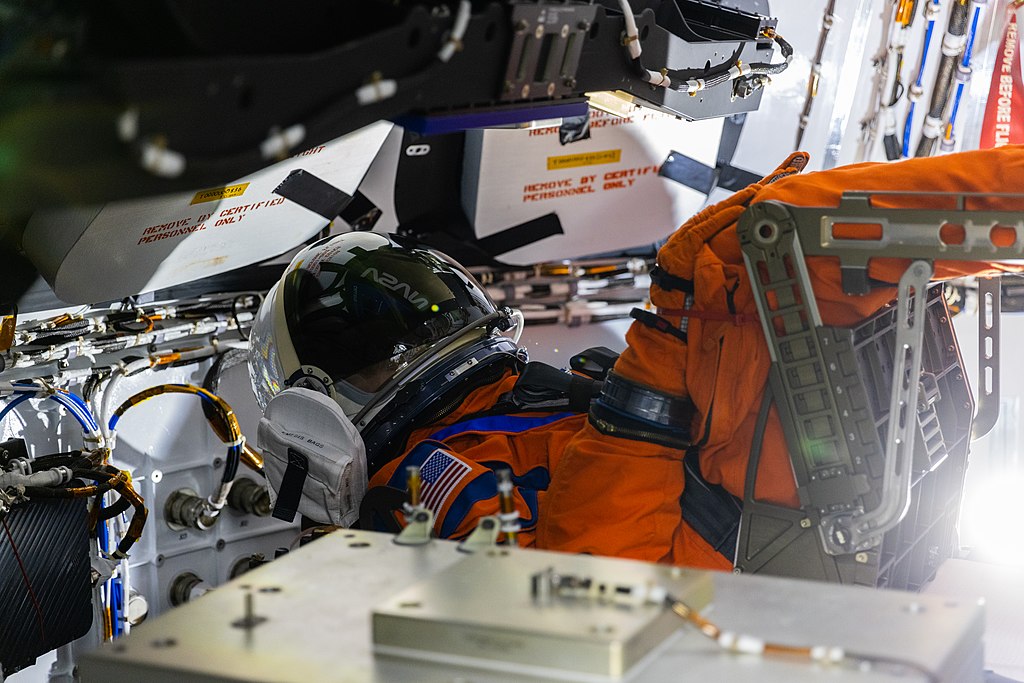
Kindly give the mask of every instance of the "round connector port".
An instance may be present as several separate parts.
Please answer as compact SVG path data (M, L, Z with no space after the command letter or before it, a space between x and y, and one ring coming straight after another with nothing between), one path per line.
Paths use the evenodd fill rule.
M236 511L261 517L271 516L272 510L269 488L247 477L241 477L234 480L227 498L227 503L229 507Z

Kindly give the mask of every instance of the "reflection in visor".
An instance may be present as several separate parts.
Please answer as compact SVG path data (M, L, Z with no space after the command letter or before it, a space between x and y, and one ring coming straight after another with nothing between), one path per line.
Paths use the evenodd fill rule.
M336 380L345 379L363 391L375 391L395 373L435 343L468 326L496 309L491 299L464 269L437 253L426 249L405 247L385 236L373 233L349 233L318 247L330 256L313 255L307 262L315 267L301 267L288 273L282 283L287 328L300 363L317 367Z

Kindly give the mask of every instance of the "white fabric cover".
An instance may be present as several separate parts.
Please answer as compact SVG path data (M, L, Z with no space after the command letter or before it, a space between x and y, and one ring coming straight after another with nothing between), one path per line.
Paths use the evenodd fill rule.
M308 457L309 471L304 484L298 509L299 513L319 522L348 527L357 521L360 505L367 488L367 473L365 447L358 430L331 398L310 389L294 387L285 390L269 401L259 425L257 443L263 454L272 503L276 505L278 491L289 462L288 449L293 449Z

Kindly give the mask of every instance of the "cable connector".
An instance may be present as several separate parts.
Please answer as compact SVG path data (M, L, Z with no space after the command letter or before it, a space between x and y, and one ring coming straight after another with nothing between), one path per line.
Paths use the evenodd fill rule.
M374 72L371 82L357 89L356 94L356 98L358 103L363 106L379 102L394 96L397 92L397 82L393 79L383 79L379 72Z
M186 168L186 160L183 154L167 148L166 141L159 137L149 139L143 142L140 147L140 163L142 168L157 176L165 178L175 178L181 176Z
M261 157L270 160L282 160L306 137L306 128L300 124L295 124L283 130L275 127L270 132L265 140L259 144Z
M941 52L944 56L955 57L959 56L967 41L967 35L963 34L958 36L947 32L944 35L941 46Z

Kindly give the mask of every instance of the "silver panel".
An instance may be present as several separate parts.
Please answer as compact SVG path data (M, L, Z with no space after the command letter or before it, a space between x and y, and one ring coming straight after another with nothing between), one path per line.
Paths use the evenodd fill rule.
M595 586L603 584L611 591L617 586L664 586L672 596L699 610L711 602L712 584L709 574L615 559L542 553L504 548L479 553L397 594L373 610L373 639L378 653L446 662L463 661L476 665L528 671L563 679L619 678L681 626L680 618L660 604L622 605L606 599L555 596L535 600L531 591L531 576L551 568L555 574L590 578Z
M372 648L371 611L418 583L467 559L451 542L436 541L416 547L395 546L388 535L357 531L337 531L250 572L191 602L133 629L130 635L83 656L79 668L82 681L144 680L150 683L189 681L352 681L378 683L487 683L552 680L514 669L501 671L375 655ZM713 585L713 602L703 613L724 629L794 645L839 645L849 652L906 661L934 672L942 683L981 683L983 608L975 602L959 602L940 597L760 576L707 573ZM621 680L634 682L711 681L782 683L810 679L849 683L927 681L926 674L914 668L866 664L820 665L799 658L729 654L691 627L683 625ZM515 561L582 568L582 573L598 575L616 561L537 551L512 551ZM246 595L252 595L255 615L266 619L248 630L231 625L243 617ZM671 569L620 560L621 566L671 578ZM465 613L483 613L486 606L466 604ZM506 589L493 580L495 594Z

